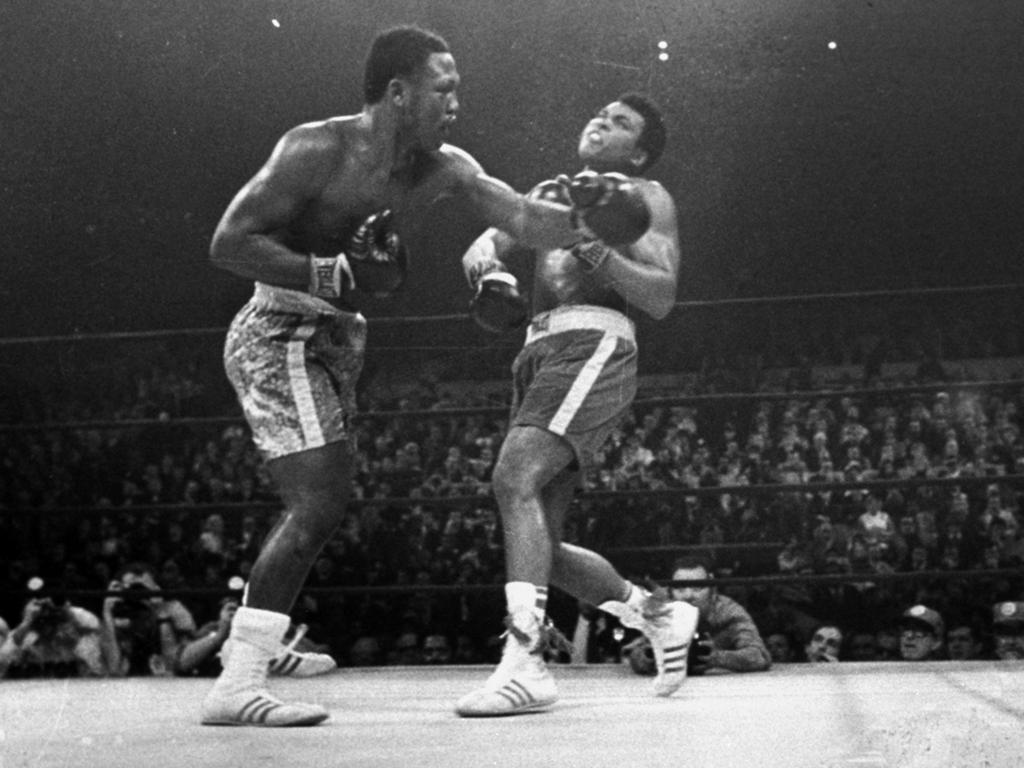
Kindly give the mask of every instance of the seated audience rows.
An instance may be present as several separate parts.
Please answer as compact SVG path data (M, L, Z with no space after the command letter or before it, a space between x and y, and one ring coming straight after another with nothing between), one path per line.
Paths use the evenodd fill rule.
M907 604L926 604L983 639L990 636L992 603L1022 600L1018 579L912 579L897 586L884 578L893 573L1019 567L1024 561L1019 486L1001 478L1024 473L1024 390L1015 388L777 398L795 383L764 378L752 384L765 398L695 406L639 404L606 444L601 460L585 477L588 491L679 490L674 496L583 496L572 512L565 538L614 555L617 548L699 545L719 548L718 575L855 574L864 580L802 587L722 588L746 606L767 637L785 634L801 647L822 622L833 622L852 639L889 630ZM35 408L17 410L25 420L156 419L168 421L112 428L17 430L0 432L0 592L0 616L17 626L25 609L24 587L33 576L60 590L106 589L130 563L146 563L163 590L224 590L231 576L245 577L277 512L275 492L243 425L187 421L187 417L232 415L234 404L213 370L197 363L173 364L158 353L142 376L123 360L115 365L124 386L60 397L41 391ZM490 473L507 426L504 413L430 413L435 410L494 403L486 398L454 396L431 383L392 397L363 395L364 417L357 422L358 468L355 501L316 564L293 616L342 663L398 663L400 646L447 645L456 660L486 660L496 646L478 628L500 625L500 601L484 588L457 594L425 589L434 585L499 586L503 581L501 530L489 492ZM724 368L710 367L684 387L648 390L640 396L671 397L730 389ZM218 619L219 596L183 595L197 625ZM814 489L819 484L878 479L914 482L886 489ZM322 587L410 586L402 594L323 591ZM626 572L657 574L657 562L622 554ZM777 484L808 488L753 494L741 487ZM552 612L572 620L578 607L553 599ZM850 390L854 382L810 381L810 385ZM79 606L100 617L104 602L98 597ZM708 488L724 489L717 495L684 493ZM762 545L731 551L728 544Z

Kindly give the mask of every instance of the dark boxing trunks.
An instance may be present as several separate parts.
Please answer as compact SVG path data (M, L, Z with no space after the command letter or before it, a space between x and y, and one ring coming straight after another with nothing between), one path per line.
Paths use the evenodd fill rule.
M620 312L604 307L584 305L568 305L537 315L529 326L525 345L513 364L513 399L511 425L540 427L564 438L573 448L580 466L587 466L634 400L637 384L637 352L633 323Z

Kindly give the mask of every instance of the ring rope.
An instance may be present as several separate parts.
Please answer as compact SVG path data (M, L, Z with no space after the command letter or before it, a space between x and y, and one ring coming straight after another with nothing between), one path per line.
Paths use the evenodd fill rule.
M817 293L701 300L689 300L677 301L674 306L680 309L691 309L721 306L767 304L788 304L792 303L883 298L900 298L951 294L984 293L1003 291L1014 291L1024 289L1024 283L1006 283L923 288L889 289L828 293ZM0 347L17 345L119 340L137 340L154 339L185 335L215 335L227 333L224 327L203 327L202 328L166 329L132 332L106 332L0 338ZM423 316L375 317L367 319L372 324L416 323L464 321L470 318L468 313L457 313Z
M683 496L708 497L727 495L743 496L774 495L785 493L808 494L862 489L869 490L928 486L957 487L996 484L1024 484L1024 474L1013 475L883 479L869 479L829 483L819 482L739 485L733 486L678 487L654 489L600 490L581 491L575 498L599 501L635 498L652 499ZM145 513L207 511L237 512L281 509L282 503L275 501L232 501L221 502L142 504L117 507L105 506L75 505L43 507L11 508L3 512L59 515L110 514L125 512ZM454 506L469 504L493 506L496 502L493 494L426 497L392 497L349 499L346 504L353 507L380 506Z
M810 400L965 390L981 390L1024 387L1024 379L966 381L896 386L892 387L827 390L797 390L781 392L755 392L688 394L640 398L633 401L632 408L695 404L723 401L769 401ZM20 423L0 423L0 432L25 432L59 430L63 431L188 426L223 426L245 424L244 417L239 416L154 418L142 419L106 419ZM357 420L436 417L495 414L507 414L509 405L487 405L448 408L362 411L353 416Z
M798 584L805 585L910 581L949 581L959 579L1010 577L1024 578L1024 567L1012 568L952 570L933 570L880 573L802 574L756 576L717 576L713 578L680 580L644 579L654 584L667 587L695 586L738 587L771 587ZM425 593L442 594L489 593L503 590L503 584L418 584L359 586L304 587L300 593L312 595L379 595ZM1 590L0 597L13 596L24 598L46 596L58 594L69 598L123 596L123 590L48 590L45 586L39 590ZM229 595L240 595L239 589L221 588L190 588L159 590L146 593L151 596L172 597L198 597L217 598Z

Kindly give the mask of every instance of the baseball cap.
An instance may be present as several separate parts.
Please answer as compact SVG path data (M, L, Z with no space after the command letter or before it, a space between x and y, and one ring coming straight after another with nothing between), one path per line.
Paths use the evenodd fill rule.
M899 627L923 628L941 638L944 634L944 623L940 613L924 605L919 604L911 607L903 613L899 622Z
M1003 601L1005 602L996 603L993 607L993 624L1005 624L1024 623L1024 602Z

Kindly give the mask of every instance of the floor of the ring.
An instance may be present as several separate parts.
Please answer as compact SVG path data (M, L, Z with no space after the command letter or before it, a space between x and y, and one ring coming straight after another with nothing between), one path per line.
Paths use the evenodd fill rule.
M691 679L670 699L649 696L650 681L617 666L557 666L560 700L546 712L507 718L462 719L453 714L453 701L481 682L490 670L480 667L394 667L340 670L318 678L274 680L272 689L282 696L320 702L331 710L331 719L316 727L287 729L206 727L197 724L198 706L211 681L187 679L60 680L0 681L0 768L218 766L407 766L411 768L514 767L623 768L781 767L934 768L1024 766L1024 662L892 663L778 666L767 673L710 675Z

